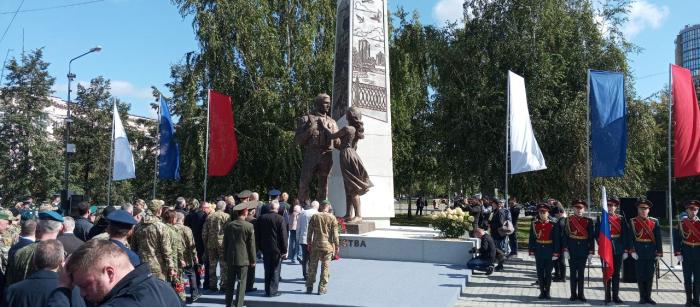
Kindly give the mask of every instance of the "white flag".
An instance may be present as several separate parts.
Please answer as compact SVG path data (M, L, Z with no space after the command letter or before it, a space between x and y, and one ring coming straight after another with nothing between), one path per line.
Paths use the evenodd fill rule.
M113 114L113 139L114 143L113 164L113 171L112 180L114 181L135 178L135 165L130 145L117 109L116 103L114 103Z
M509 116L510 122L510 153L511 159L510 174L514 174L531 171L546 169L545 161L534 135L529 114L524 79L520 76L510 71L508 73L508 93L510 108L510 112Z

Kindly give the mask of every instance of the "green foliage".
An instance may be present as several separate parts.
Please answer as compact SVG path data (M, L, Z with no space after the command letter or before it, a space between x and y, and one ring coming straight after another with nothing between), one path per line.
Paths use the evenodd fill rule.
M47 115L43 110L51 104L49 99L54 82L54 78L49 75L47 69L50 64L43 61L43 49L38 49L22 55L21 60L11 59L6 66L6 81L0 93L0 171L0 195L8 202L32 195L42 198L48 197L56 192L60 184L60 160L55 158L62 153L58 140L50 135L47 129L50 122Z

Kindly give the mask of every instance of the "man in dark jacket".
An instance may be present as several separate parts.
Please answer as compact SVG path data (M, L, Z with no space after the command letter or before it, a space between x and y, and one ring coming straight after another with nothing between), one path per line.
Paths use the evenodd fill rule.
M494 269L493 265L496 260L496 253L497 253L495 244L491 236L482 229L477 227L474 231L475 237L480 239L480 246L478 250L478 255L468 261L467 265L468 269L486 272L486 275L490 275Z
M509 256L517 256L518 248L517 236L518 230L518 222L522 205L517 202L517 198L511 195L508 208L511 214L511 219L514 228L514 232L508 236L509 240L510 253Z
M73 218L69 217L64 217L63 223L64 227L62 232L57 238L63 245L63 247L67 255L72 254L77 248L81 246L84 242L76 237L74 234L75 222Z
M279 209L279 203L273 202L269 205L271 210L267 213L261 216L257 221L255 232L256 245L262 251L265 273L265 291L267 296L280 296L277 291L280 277L281 263L287 256L287 247L288 235L287 226L282 216L277 213Z
M64 250L60 241L54 240L47 240L38 243L37 250L33 260L39 270L31 275L25 280L14 284L8 288L5 301L2 302L2 306L23 307L46 306L49 297L54 290L58 285L58 274L56 273L64 259ZM77 287L73 287L72 291L70 291L72 306L86 306Z
M503 227L505 223L508 219L508 213L505 209L502 201L495 199L492 202L493 208L489 217L488 222L489 228L489 232L493 238L497 248L505 255L509 255L508 235L501 235L498 230ZM503 261L499 261L499 262L495 269L497 271L503 270Z
M226 306L232 306L243 307L247 280L248 269L255 266L256 255L254 225L244 220L248 215L248 210L255 208L255 204L248 202L244 202L234 207L233 210L234 217L232 222L227 223L224 230L224 240L223 245L224 261L226 262L229 276L227 280L225 299ZM234 302L234 285L238 283L237 293Z
M37 224L35 220L27 220L22 223L19 238L17 242L11 247L8 253L8 261L14 258L15 253L20 249L35 242L35 237Z
M106 232L109 222L105 217L109 215L112 212L116 210L116 207L112 206L108 206L103 209L101 216L101 217L97 222L95 226L90 229L87 236L88 240L98 235Z
M84 201L79 203L77 207L77 214L78 214L75 218L75 226L74 233L77 238L83 241L88 241L88 235L93 225L88 219L90 214L90 207L89 203Z
M200 265L205 264L206 258L204 255L205 248L202 235L205 222L210 210L210 204L207 202L202 202L201 206L188 214L185 219L184 225L190 227L193 235L197 252L197 256ZM201 276L200 270L195 270L197 283L204 277L204 285L208 286L209 283L208 268L205 268L204 272L204 276ZM202 288L201 283L198 287Z
M75 284L79 287L83 298L97 306L131 306L135 307L182 306L182 302L169 284L152 276L148 264L143 264L134 268L126 254L116 245L106 240L92 240L87 242L77 250L73 254L59 271L59 279L58 288L53 291L46 306L53 307L72 306L71 290Z

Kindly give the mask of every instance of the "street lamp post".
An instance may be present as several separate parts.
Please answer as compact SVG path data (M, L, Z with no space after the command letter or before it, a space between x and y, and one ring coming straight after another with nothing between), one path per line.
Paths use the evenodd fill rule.
M69 173L70 175L69 162L70 154L76 151L75 145L70 143L70 133L72 121L71 114L71 82L77 77L71 71L71 65L73 61L86 55L94 52L98 52L102 50L102 47L98 45L92 48L88 51L76 57L72 58L69 62L69 70L67 75L68 81L67 106L66 104L67 112L65 121L66 127L64 135L65 164L64 167L64 191L62 194L64 206L69 204L70 193L69 192Z

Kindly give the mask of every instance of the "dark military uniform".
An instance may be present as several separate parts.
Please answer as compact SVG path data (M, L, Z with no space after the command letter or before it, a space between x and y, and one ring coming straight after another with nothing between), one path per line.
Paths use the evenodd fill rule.
M623 216L610 212L608 215L608 219L610 227L610 231L613 256L613 266L614 266L612 278L605 286L605 302L615 301L618 304L622 302L619 296L620 273L623 261L623 255L629 250L628 233L627 224ZM600 222L597 223L599 224L595 227L596 231L600 229ZM609 202L615 201L619 204L618 200L609 200ZM596 241L599 236L596 235Z
M677 229L674 233L674 255L682 257L682 262L684 282L686 297L686 306L695 305L700 305L700 219L696 216L692 219L688 218L680 222ZM685 204L687 209L690 206L698 207L698 201L691 201Z
M638 216L631 219L630 223L632 240L631 241L630 252L637 255L636 264L636 269L639 292L640 292L640 303L648 302L652 304L651 292L656 264L656 258L662 256L662 249L661 232L658 220L652 217L644 218ZM642 201L636 205L638 206L643 203L651 204L647 201Z
M243 306L247 281L248 268L256 262L256 253L254 227L252 223L243 220L235 219L225 225L224 229L223 252L223 260L226 264L229 276L226 280L228 284L224 287L226 292L225 301L227 306L232 306L232 304L239 307ZM247 208L248 203L242 203L233 208L234 212ZM236 299L232 303L235 283L238 283Z
M574 300L578 299L582 301L586 301L583 290L584 286L585 268L588 257L594 254L594 224L591 218L573 215L566 218L564 230L565 234L563 242L563 250L569 253L570 281L570 287L571 295L570 300Z
M553 257L560 257L560 230L556 219L552 218L545 220L537 218L532 224L529 239L529 254L535 256L538 281L540 289L540 294L539 298L543 298L547 299L551 298L549 293L552 280L551 275L553 267Z

